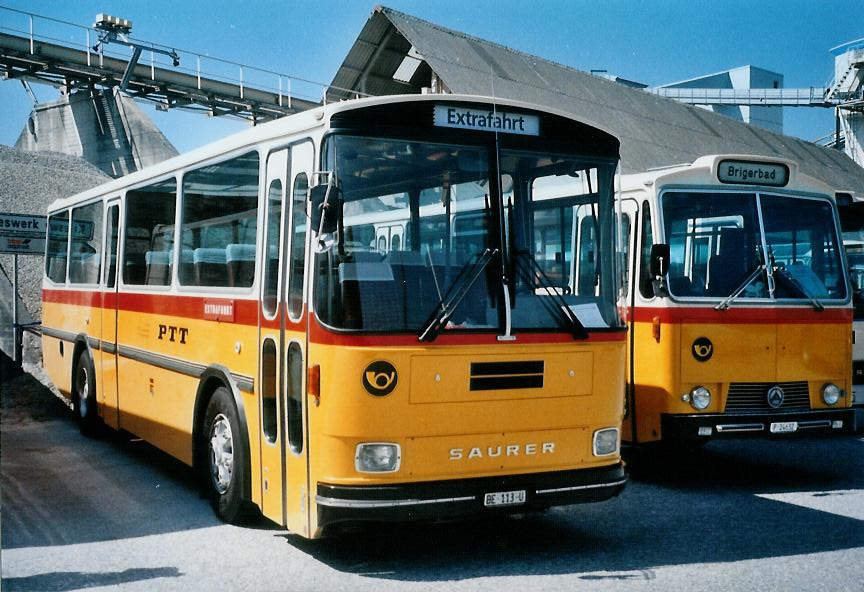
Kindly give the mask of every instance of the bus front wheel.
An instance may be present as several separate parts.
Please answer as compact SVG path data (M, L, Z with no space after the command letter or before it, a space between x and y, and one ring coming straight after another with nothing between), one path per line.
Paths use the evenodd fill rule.
M75 415L81 434L88 437L96 437L98 434L100 421L97 413L95 371L93 363L88 353L84 350L77 358L73 375L73 407Z
M242 522L247 514L247 505L243 498L243 484L246 478L245 453L247 444L241 437L238 413L228 390L224 387L219 387L214 392L207 406L202 434L207 460L205 467L210 500L216 513L223 521L233 524Z

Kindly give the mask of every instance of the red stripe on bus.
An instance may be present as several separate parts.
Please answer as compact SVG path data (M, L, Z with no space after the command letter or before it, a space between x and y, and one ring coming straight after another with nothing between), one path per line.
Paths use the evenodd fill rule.
M43 289L43 301L60 304L99 307L124 311L203 320L204 316L204 301L234 300L234 324L257 326L259 304L257 300L242 300L223 297L162 294L124 293L77 290L55 290ZM518 333L512 342L498 341L496 334L480 333L442 334L435 341L435 345L484 345L514 343L521 344L589 343L624 341L625 331L592 332L587 339L574 341L571 335L562 332L554 333ZM310 337L311 342L328 345L377 346L421 346L416 334L361 335L346 333L334 333L313 322ZM305 315L296 323L286 318L286 330L304 331L305 321ZM279 319L269 320L262 318L262 328L279 329Z
M43 289L42 294L42 298L43 302L47 302L94 307L101 307L103 294L98 291L76 290L49 290Z
M234 309L234 324L258 326L258 300L244 300L221 296L195 296L166 294L117 293L112 291L104 293L104 308L109 309L117 308L122 311L164 315L195 319L204 319L204 301L233 301ZM87 306L100 306L101 293L97 291L55 290L44 289L43 294L43 302Z
M637 322L651 322L658 316L661 322L673 323L694 322L706 324L806 324L835 323L852 323L853 310L849 308L834 308L817 311L811 308L792 307L738 308L731 308L724 310L715 310L711 307L677 307L673 308L649 307L638 307L630 310L633 319Z

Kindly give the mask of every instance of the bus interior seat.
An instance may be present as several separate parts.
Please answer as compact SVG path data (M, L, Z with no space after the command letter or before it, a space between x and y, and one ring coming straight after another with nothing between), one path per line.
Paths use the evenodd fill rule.
M669 290L673 295L682 296L688 296L692 295L692 284L690 278L686 276L670 276L669 281Z
M225 249L217 248L196 248L193 252L193 260L195 272L196 285L203 286L228 286L227 279L226 254Z
M64 253L63 255L53 256L50 261L48 268L48 276L56 283L63 283L66 281L67 259Z
M256 250L256 244L229 244L226 248L226 260L229 283L230 286L241 287L248 287L252 285L254 277Z
M148 285L170 285L171 281L172 263L172 251L169 250L165 251L147 251L145 254L146 276L145 283Z
M130 285L141 285L145 284L146 274L146 265L144 253L127 253L125 255L124 272L123 279L124 283Z
M179 279L181 285L196 285L197 281L195 272L194 259L194 250L190 248L183 248L181 252L179 268Z
M86 284L94 284L99 283L99 257L97 253L84 252L72 253L69 268L69 278L71 283Z
M692 280L685 274L684 265L671 265L668 273L669 283L669 290L673 295L682 296L693 296L695 291L696 286Z
M390 330L402 327L402 313L404 306L401 288L397 286L391 266L376 253L364 253L353 253L352 261L343 261L338 264L338 279L342 289L342 297L344 320L346 326L371 331Z
M422 254L418 251L391 251L387 256L386 260L391 267L398 291L400 290L403 301L410 304L405 307L405 322L410 326L417 326L425 322L429 317L430 311L438 301L437 291L434 281L432 271L427 265Z
M449 289L460 274L468 274L469 263L475 263L478 259L478 254L470 254L463 249L453 250L448 254L440 251L431 253L426 259L427 266L431 263L430 270L434 272L434 277L437 281L444 298ZM454 312L451 321L458 325L465 323L483 325L487 324L487 291L486 282L487 274L484 272L479 275L471 286L468 293ZM434 284L430 284L430 294L434 295L434 304L426 307L426 315L431 314L439 300L437 290ZM468 281L468 277L462 277L459 282ZM486 269L490 269L491 262Z
M747 256L744 229L736 228L721 228L719 236L719 248L718 253L709 259L709 281L707 295L712 296L728 296L744 280L747 273Z

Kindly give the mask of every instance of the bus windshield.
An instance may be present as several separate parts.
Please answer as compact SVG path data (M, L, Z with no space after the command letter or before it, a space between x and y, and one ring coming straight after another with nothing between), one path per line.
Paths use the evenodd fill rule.
M843 235L843 241L846 252L852 287L854 308L854 316L856 320L864 319L864 203L858 202L839 206L839 210Z
M571 329L569 323L589 329L618 326L614 285L614 218L611 204L614 163L589 163L577 156L454 143L442 143L336 134L329 137L325 149L325 167L335 173L342 200L341 215L332 245L316 254L315 301L317 315L327 326L348 330L425 333L439 321L441 330L501 331L508 322L513 330Z
M787 299L808 301L819 307L821 300L846 300L847 293L832 206L829 200L762 193L668 191L662 198L665 235L670 247L669 292L674 296L718 298L727 303L741 299Z

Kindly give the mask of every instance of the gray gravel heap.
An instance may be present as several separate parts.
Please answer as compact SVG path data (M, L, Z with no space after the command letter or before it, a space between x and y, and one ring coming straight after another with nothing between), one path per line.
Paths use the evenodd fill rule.
M0 145L0 212L6 212L44 215L49 204L59 198L67 197L111 180L110 178L93 165L76 156L50 152L27 152ZM43 256L19 256L18 261L19 292L30 317L36 320L41 319L41 285L43 270ZM6 288L0 300L0 321L4 326L11 322L11 299ZM13 256L0 254L0 273L12 278Z

